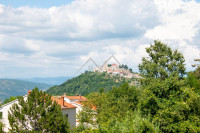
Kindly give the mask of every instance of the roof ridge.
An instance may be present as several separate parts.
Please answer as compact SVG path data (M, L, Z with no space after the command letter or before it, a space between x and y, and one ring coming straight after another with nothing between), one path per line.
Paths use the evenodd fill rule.
M8 105L17 101L19 100L17 99L14 100L8 103L2 105L0 108L2 108ZM25 97L27 97L27 95L22 96Z

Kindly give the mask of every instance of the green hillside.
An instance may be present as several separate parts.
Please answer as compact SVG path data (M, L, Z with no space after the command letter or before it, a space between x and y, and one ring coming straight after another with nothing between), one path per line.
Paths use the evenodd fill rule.
M20 80L10 79L0 79L0 101L2 101L6 99L4 98L9 98L11 96L21 96L27 94L27 92L29 89L33 89L33 88L37 87L44 90L48 89L51 85L50 85L39 83L32 82Z
M115 76L111 77L110 75L106 73L90 72L85 72L77 77L70 79L63 83L64 84L54 86L48 89L47 92L48 94L55 95L62 95L63 93L67 93L67 95L73 95L78 94L85 95L90 93L93 92L99 91L100 88L103 88L105 92L106 91L111 90L113 86L119 87L118 86L125 82L129 82L130 83L134 80L132 79L126 79L122 77Z

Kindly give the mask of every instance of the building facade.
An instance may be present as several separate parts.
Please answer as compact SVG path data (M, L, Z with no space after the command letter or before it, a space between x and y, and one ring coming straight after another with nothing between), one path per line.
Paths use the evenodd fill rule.
M55 102L57 102L60 106L61 104L61 110L64 116L66 116L68 119L69 124L70 122L70 128L72 128L76 126L76 110L77 106L74 105L69 103L64 100L64 96L59 96L55 97L51 97L52 101ZM10 102L0 107L0 111L2 114L2 119L0 119L0 123L1 121L4 125L3 130L5 132L9 132L10 126L8 118L8 113L10 109L14 104L18 104L18 99L15 100ZM23 96L24 100L27 100L28 95L24 95L26 96Z

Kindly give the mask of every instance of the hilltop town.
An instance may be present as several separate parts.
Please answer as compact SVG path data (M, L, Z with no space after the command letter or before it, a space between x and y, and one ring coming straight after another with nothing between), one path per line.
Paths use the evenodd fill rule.
M129 78L142 78L139 74L135 73L134 74L131 68L129 69L127 65L123 65L111 64L106 64L106 65L99 67L94 68L94 70L92 71L97 72L107 72L108 74L115 75L115 76L118 75L122 77Z
M112 76L118 76L126 78L142 78L139 73L134 73L131 68L130 68L126 65L122 64L121 66L121 64L114 55L111 55L104 63L103 65L97 65L97 63L90 57L80 68L76 73L75 75L79 73L81 69L85 66L91 61L91 62L97 67L93 69L93 72L101 72L99 73L105 72L111 75ZM117 64L108 64L108 63L111 59L115 59L114 60ZM120 65L117 65L118 63Z

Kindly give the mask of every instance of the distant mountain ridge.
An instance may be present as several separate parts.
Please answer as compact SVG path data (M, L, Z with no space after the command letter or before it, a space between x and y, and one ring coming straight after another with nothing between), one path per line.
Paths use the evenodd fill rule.
M22 80L12 79L0 79L0 101L2 101L6 99L4 98L9 98L11 96L21 96L27 94L28 90L32 90L33 88L38 87L39 89L46 90L53 85L51 85L41 83L31 82Z

